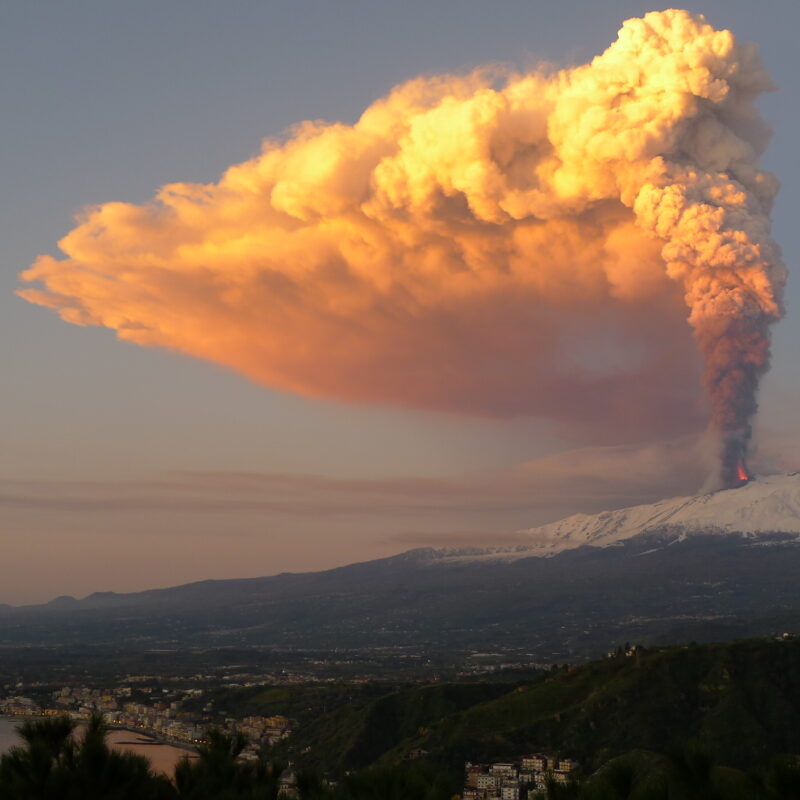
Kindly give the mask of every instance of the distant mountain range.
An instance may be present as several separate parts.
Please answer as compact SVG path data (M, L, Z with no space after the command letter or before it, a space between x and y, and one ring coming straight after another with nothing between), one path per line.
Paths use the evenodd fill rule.
M286 574L256 579L208 581L130 594L96 593L80 600L63 596L42 606L0 607L0 644L135 644L142 646L268 645L306 647L354 647L417 646L470 649L505 646L523 649L541 661L578 659L593 656L622 641L659 642L724 639L800 628L800 473L761 478L734 489L592 515L578 515L528 531L531 543L512 548L418 549L397 556L316 573Z

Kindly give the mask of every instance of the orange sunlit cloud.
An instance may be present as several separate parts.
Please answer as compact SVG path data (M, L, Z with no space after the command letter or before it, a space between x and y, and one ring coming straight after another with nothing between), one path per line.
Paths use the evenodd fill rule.
M127 342L171 349L230 367L269 387L325 398L492 415L530 414L556 420L565 432L601 440L695 430L703 421L699 377L703 360L713 422L728 434L748 424L754 410L755 385L768 360L768 325L779 317L784 270L770 237L768 213L777 182L757 166L767 136L752 102L771 85L754 49L688 12L666 10L624 23L617 41L589 64L564 71L497 75L497 70L423 78L404 84L370 106L354 125L303 122L282 142L266 141L260 155L228 169L218 183L165 185L147 206L111 202L88 210L60 244L64 258L42 257L24 274L26 300L55 309L68 323L109 327Z

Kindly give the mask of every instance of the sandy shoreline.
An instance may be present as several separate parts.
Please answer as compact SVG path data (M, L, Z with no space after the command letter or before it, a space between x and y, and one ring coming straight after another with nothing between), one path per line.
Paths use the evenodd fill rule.
M120 746L167 746L184 751L190 756L197 756L197 749L184 742L174 740L161 736L157 732L143 729L132 729L127 727L110 725L108 727L109 733L128 733L135 737L141 737L137 740L127 741L120 740L110 742L110 744ZM46 719L61 715L45 714L36 714L16 715L0 714L0 719L5 719L15 722L22 722L29 719ZM84 721L78 721L78 726L85 724Z

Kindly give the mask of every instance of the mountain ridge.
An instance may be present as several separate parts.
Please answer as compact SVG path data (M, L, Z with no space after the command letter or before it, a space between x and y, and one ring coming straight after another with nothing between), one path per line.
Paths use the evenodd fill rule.
M506 559L546 556L583 546L608 547L654 530L672 530L680 537L708 531L753 537L772 533L795 534L800 540L800 472L756 477L741 487L682 497L668 498L652 503L589 514L577 514L520 532L530 537L530 544L522 543L511 547L456 549L440 552L443 559L458 560L467 558Z
M531 536L532 542L510 546L420 547L382 558L359 561L324 570L309 572L284 572L248 578L209 578L177 585L140 590L133 592L95 591L80 599L62 596L41 604L19 606L1 605L1 609L73 608L77 605L114 604L170 592L182 593L234 583L256 587L259 582L288 580L311 576L331 575L341 571L356 570L367 565L413 564L435 566L482 560L504 561L553 556L558 553L581 547L608 547L654 531L671 541L695 533L733 534L753 538L762 535L768 540L776 534L787 534L780 541L800 539L800 471L786 474L756 477L741 487L683 497L668 498L657 502L588 514L577 514L523 531ZM752 509L757 506L762 511L768 501L774 505L755 522ZM783 504L787 513L780 515L774 506Z
M0 610L0 646L100 643L116 647L136 642L139 647L232 645L307 648L435 647L448 652L509 646L542 663L595 656L623 640L662 643L684 640L707 641L800 630L800 538L793 513L795 496L800 498L799 474L757 480L741 489L610 512L578 519L592 521L604 535L589 537L585 527L573 526L560 538L571 546L550 552L521 547L487 551L420 548L393 556L310 573L283 573L269 577L204 581L130 594L98 593L79 601ZM688 505L701 522L685 524ZM603 527L613 520L611 536Z

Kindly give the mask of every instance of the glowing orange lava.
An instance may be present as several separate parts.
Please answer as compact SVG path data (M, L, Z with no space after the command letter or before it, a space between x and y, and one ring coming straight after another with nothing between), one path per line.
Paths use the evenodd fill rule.
M737 476L740 481L744 483L749 481L750 479L743 461L740 459L737 464Z

